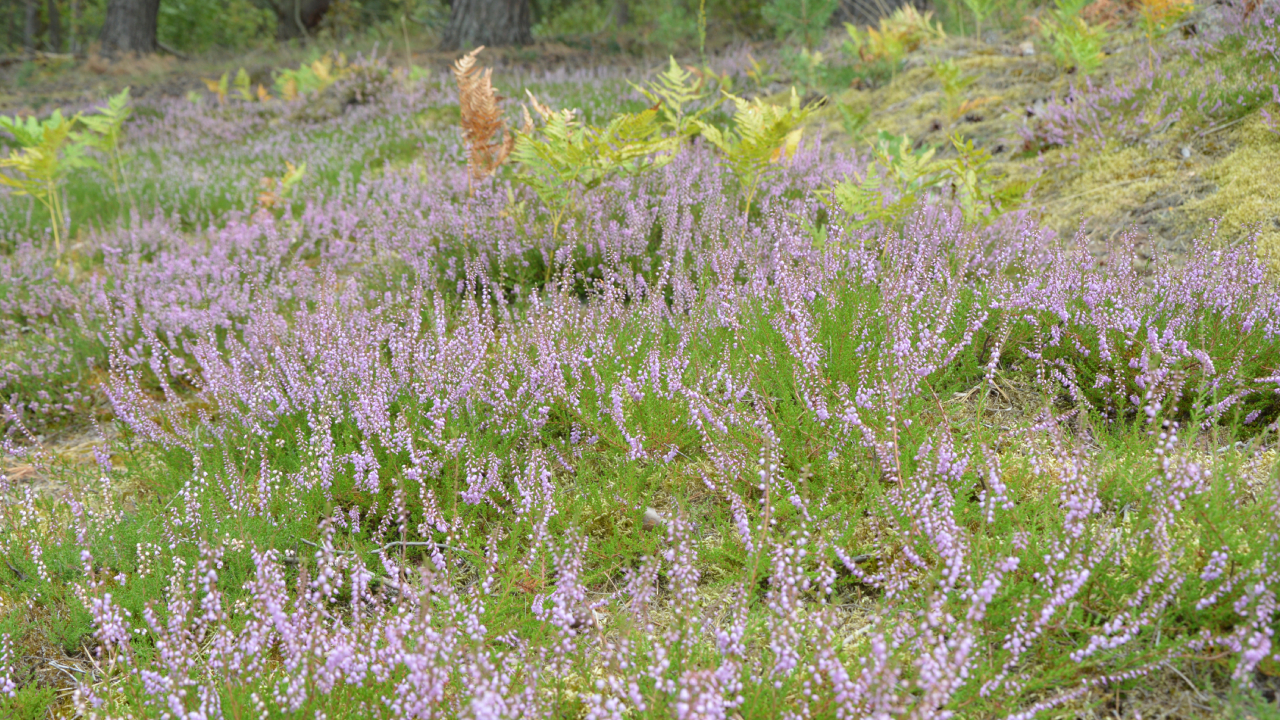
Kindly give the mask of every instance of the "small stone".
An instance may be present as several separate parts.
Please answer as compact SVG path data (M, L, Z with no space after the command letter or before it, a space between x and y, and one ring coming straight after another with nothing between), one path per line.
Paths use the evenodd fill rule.
M574 629L578 629L599 628L600 625L595 611L589 606L583 604L579 604L574 607L572 611L573 618L569 628Z
M1190 146L1183 146L1181 149L1181 156L1185 159L1189 159L1192 154L1192 150Z
M1023 41L1018 47L1020 54L1027 57L1034 56L1035 52L1034 44L1030 41Z
M663 521L661 517L655 509L646 507L642 522L643 529L647 531L655 529L662 525Z

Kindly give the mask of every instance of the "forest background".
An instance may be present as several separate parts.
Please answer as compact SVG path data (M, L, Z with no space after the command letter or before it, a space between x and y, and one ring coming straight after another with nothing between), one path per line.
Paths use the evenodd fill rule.
M512 6L518 15L527 5L529 41L558 41L577 48L639 54L697 49L700 31L714 47L745 40L765 40L848 22L872 22L902 4L899 0L714 0L674 2L643 2L636 0L465 0L465 6ZM160 51L171 54L232 53L269 47L279 42L378 40L402 40L407 31L417 46L435 47L449 28L451 3L439 0L159 0L156 33ZM0 50L10 64L35 53L84 55L93 51L107 16L108 0L0 0ZM1018 23L1033 6L1032 0L1014 0L1004 3L987 3L993 26ZM959 30L972 15L962 0L943 0L931 8L943 26ZM146 6L148 0L119 0L122 5Z

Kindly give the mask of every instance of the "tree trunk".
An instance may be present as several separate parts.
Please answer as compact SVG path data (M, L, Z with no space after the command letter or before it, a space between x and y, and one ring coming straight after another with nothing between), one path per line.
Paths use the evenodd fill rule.
M524 45L531 42L532 13L529 0L453 0L449 22L442 39L442 47L450 51L482 45L489 46Z
M108 0L105 19L100 38L103 52L108 55L124 53L148 54L157 51L157 40L156 36L159 4L160 0Z
M631 22L631 17L630 8L628 0L615 0L613 10L613 18L616 30L621 30Z
M61 52L63 47L62 40L62 31L60 15L58 11L56 0L47 0L46 7L48 22L48 33L47 44L50 52Z
M332 4L334 0L270 0L266 4L277 16L277 39L283 40L309 37L317 28Z
M18 29L17 17L19 13L17 6L16 0L6 0L7 12L6 11L7 33L7 48L17 48L21 42L21 38Z
M70 6L69 49L73 54L79 54L80 50L80 39L79 34L82 24L82 4L77 0L71 0Z
M25 9L23 40L24 51L28 54L35 53L35 39L37 34L38 12L37 0L25 0Z

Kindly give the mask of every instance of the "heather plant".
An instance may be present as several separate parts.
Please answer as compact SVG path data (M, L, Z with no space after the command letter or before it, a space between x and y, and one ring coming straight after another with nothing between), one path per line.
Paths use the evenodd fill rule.
M1216 713L1226 692L1266 687L1276 672L1277 442L1280 291L1248 248L1199 244L1181 262L1134 270L1134 238L1121 237L1107 266L1090 255L1085 237L1056 241L1026 211L985 218L978 194L971 219L951 188L990 171L977 149L959 142L960 161L884 136L870 158L808 139L760 174L750 207L723 149L680 140L652 107L650 141L678 140L642 172L609 172L590 191L574 180L571 223L513 213L523 165L473 188L453 81L441 77L311 124L283 126L260 103L233 103L211 114L175 98L134 116L137 185L163 212L86 232L73 276L25 239L0 260L0 447L0 715L39 712L125 717L286 715L340 717L974 717L1084 715L1141 684L1181 689ZM583 145L619 136L626 84L614 77L563 70L526 79L539 98L535 141L558 116ZM866 173L903 178L923 200L882 226L851 224L816 192ZM58 442L46 425L63 382L83 393L103 435L75 446ZM288 213L255 213L260 180L305 157L307 190ZM589 105L589 86L610 82L618 91ZM816 249L808 229L822 225L830 242Z

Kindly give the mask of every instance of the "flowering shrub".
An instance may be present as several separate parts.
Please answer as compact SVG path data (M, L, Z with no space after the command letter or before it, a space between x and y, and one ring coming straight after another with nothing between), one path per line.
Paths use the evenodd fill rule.
M138 164L133 183L161 212L91 233L66 273L10 224L13 247L0 266L6 466L1 474L0 711L18 713L59 682L68 710L90 717L682 717L1030 717L1167 673L1197 673L1223 692L1272 682L1280 666L1273 640L1280 580L1280 487L1252 463L1274 444L1280 408L1280 292L1248 250L1199 248L1182 263L1143 277L1124 263L1101 268L1081 246L1050 237L1023 211L975 227L955 203L921 204L892 226L854 223L817 192L868 170L866 159L809 142L757 177L751 211L739 205L736 179L706 144L683 145L649 173L605 176L559 229L526 220L535 194L501 177L473 189L458 131L430 120L454 90L441 84L389 90L371 102L303 129L272 126L260 103L233 103L207 116L178 101L142 114L135 151L170 161ZM308 165L281 214L256 212L259 179L303 158ZM84 416L116 431L79 463L47 436ZM55 677L37 646L74 671ZM564 106L552 76L538 94ZM831 241L816 249L809 230L821 225ZM57 398L54 379L85 398Z

